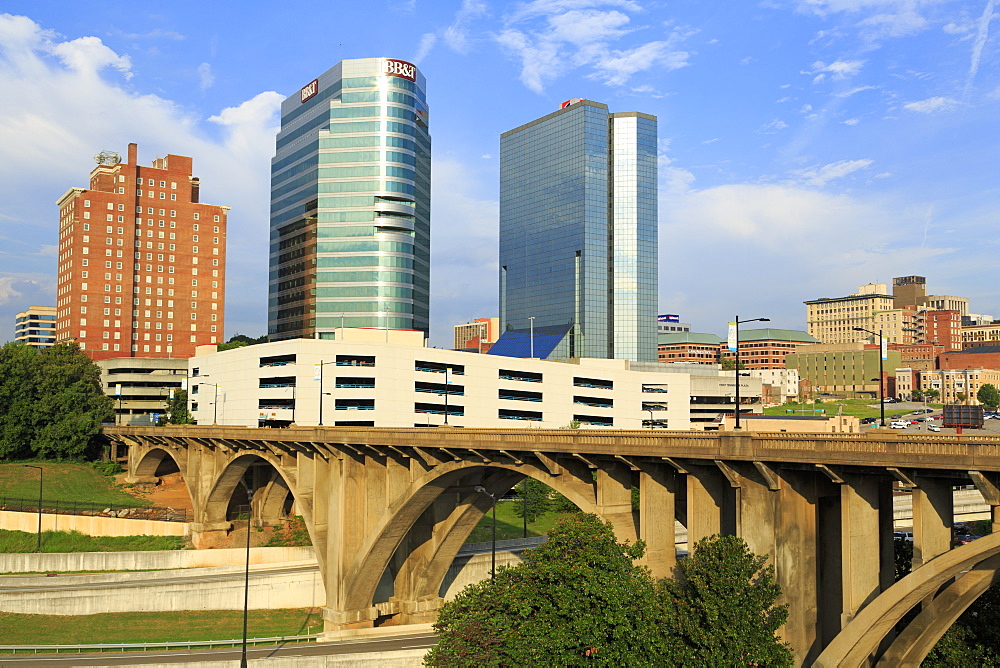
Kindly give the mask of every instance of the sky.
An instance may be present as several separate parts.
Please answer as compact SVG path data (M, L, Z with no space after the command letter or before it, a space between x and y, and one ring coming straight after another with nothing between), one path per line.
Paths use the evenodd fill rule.
M55 201L71 187L86 186L96 153L138 143L140 165L169 153L193 156L203 203L229 205L226 336L266 334L269 173L280 102L343 58L390 56L416 63L427 79L432 152L431 345L451 348L452 325L497 314L498 135L557 109L562 101L578 97L604 102L614 111L641 111L659 117L659 311L678 315L696 331L723 334L729 319L768 317L775 328L805 329L803 300L848 295L865 283L890 283L894 276L925 275L930 294L967 296L971 312L1000 316L1000 280L996 279L1000 223L1000 4L992 0L538 0L522 2L394 0L209 3L188 1L114 3L4 0L0 12L0 341L12 339L14 314L30 305L54 305L58 212Z

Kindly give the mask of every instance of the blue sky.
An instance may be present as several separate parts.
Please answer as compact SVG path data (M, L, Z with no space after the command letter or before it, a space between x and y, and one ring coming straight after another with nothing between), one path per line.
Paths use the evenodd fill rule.
M416 62L427 78L433 150L431 345L450 347L452 324L497 313L498 134L555 110L564 99L580 97L606 102L613 111L641 111L658 115L660 147L660 311L679 314L698 331L722 333L731 317L771 317L773 326L804 329L804 299L849 294L859 285L914 274L927 276L930 293L969 296L971 312L1000 315L1000 282L996 279L1000 228L1000 78L995 0L658 0L536 0L531 2L441 1L166 3L27 2L6 0L0 23L0 341L12 337L13 314L31 304L53 304L58 199L70 186L85 186L94 154L137 142L142 165L169 152L193 156L204 202L230 205L227 335L266 332L268 178L280 101L344 57L390 56Z

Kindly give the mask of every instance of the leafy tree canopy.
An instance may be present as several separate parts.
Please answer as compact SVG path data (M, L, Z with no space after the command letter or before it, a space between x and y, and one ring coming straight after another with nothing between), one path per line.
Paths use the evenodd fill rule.
M250 345L254 345L267 342L267 334L257 338L253 338L242 334L236 334L226 342L217 344L217 351L223 351Z
M548 541L526 553L522 565L500 568L495 578L471 585L443 607L435 626L440 640L424 659L429 666L600 665L604 666L791 665L791 650L774 635L787 617L787 608L774 604L780 592L763 557L751 554L742 539L713 537L697 543L693 556L679 563L680 581L654 581L648 570L633 563L644 554L644 543L617 543L609 524L590 514L577 514L562 521L550 532Z
M39 350L16 341L0 346L0 458L34 457L51 458L78 458L84 455L103 422L113 418L113 401L104 394L100 379L100 369L73 343L56 345Z
M176 389L173 393L167 404L167 422L170 424L194 424L195 422L187 406L187 400L188 394L186 390Z
M981 386L976 395L979 402L986 410L995 411L1000 403L1000 393L994 384L986 383Z

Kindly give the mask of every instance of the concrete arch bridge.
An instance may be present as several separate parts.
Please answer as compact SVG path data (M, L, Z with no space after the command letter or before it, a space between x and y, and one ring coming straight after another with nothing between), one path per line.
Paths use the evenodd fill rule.
M619 539L643 539L647 545L646 563L656 576L670 577L675 567L674 519L681 521L692 541L717 533L738 535L773 564L791 614L783 633L802 665L916 665L959 614L996 579L1000 556L1000 532L952 550L952 487L973 484L981 491L997 527L1000 498L1000 437L888 433L830 434L508 429L307 427L268 429L221 426L171 426L163 427L105 427L104 433L116 451L127 448L129 481L154 484L166 464L176 465L187 483L194 508L196 545L209 546L231 530L231 505L244 484L254 489L253 514L265 522L287 513L292 499L313 540L327 593L325 616L327 630L433 621L442 602L440 591L447 569L471 531L491 506L491 497L475 490L479 484L498 497L527 475L544 482L581 507L610 521ZM892 495L912 493L914 554L913 573L894 585ZM917 607L921 612L901 633L895 624ZM641 490L638 512L631 508L631 487Z

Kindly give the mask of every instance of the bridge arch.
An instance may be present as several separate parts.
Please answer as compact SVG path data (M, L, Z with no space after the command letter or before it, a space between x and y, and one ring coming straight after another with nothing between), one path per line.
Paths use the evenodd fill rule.
M411 601L436 598L449 568L471 532L492 506L493 500L489 495L475 491L475 485L481 485L498 499L526 476L539 480L567 498L583 511L601 515L596 499L593 481L588 483L567 472L553 476L548 470L525 463L481 463L462 460L440 464L415 481L384 514L379 526L369 533L370 537L350 569L344 607L350 611L372 606L380 579L405 540L414 540L396 576L396 596ZM458 498L438 510L437 521L419 536L414 536L417 524L433 510L432 506L447 492L456 492Z
M187 472L186 462L183 457L178 457L177 453L168 448L159 446L151 446L135 462L130 477L136 479L146 480L159 477L158 472L161 468L165 460L172 462L182 476L186 478Z
M958 617L995 581L1000 579L1000 531L951 550L931 560L894 584L859 612L827 646L814 663L818 668L848 665L865 665L878 654L880 644L906 614L922 602L926 602L924 609L891 643L878 660L879 665L918 665Z
M230 503L242 479L255 464L262 461L268 464L272 475L253 490L254 494L251 513L264 520L280 518L286 506L286 499L290 494L295 503L296 511L302 516L311 538L315 544L312 504L301 499L296 482L287 467L282 465L279 459L270 453L263 451L244 451L228 460L214 478L202 506L202 522L215 525L229 522L228 514Z

